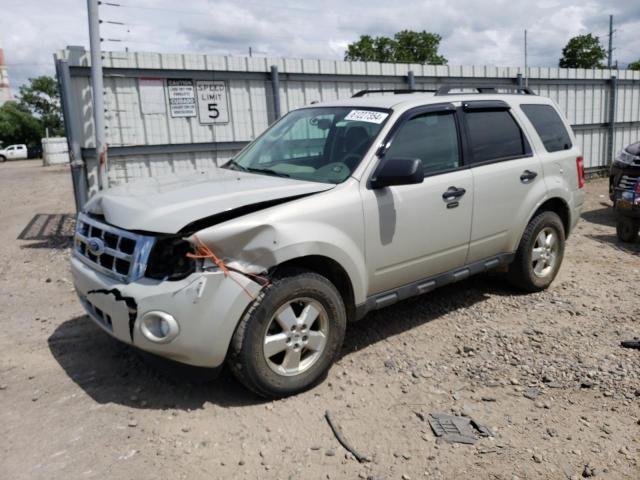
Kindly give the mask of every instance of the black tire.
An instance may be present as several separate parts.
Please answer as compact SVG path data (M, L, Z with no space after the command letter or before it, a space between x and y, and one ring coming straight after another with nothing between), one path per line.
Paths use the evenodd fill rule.
M508 279L516 287L527 292L535 292L547 289L557 275L563 259L565 243L565 233L563 224L559 216L555 212L545 211L535 216L529 223L522 237L513 262L509 268ZM534 265L534 250L538 237L543 232L554 232L557 237L557 248L552 266L548 270L544 269L537 275Z
M346 313L343 300L336 288L329 280L322 276L312 272L297 269L284 272L272 281L251 305L241 320L231 341L228 363L231 370L239 381L250 390L263 397L278 398L298 393L313 387L323 379L339 353L343 342L346 325ZM264 347L265 336L269 333L273 322L279 328L275 315L279 309L299 304L293 300L302 298L309 299L324 309L323 323L327 328L323 349L304 372L288 375L274 371L274 363L266 358ZM302 347L303 356L313 352ZM288 350L281 353L286 356ZM310 331L313 325L308 325Z
M611 201L615 203L615 198L614 181L614 177L612 176L610 176L609 181L609 197Z
M617 236L621 241L631 243L635 242L638 237L640 222L628 218L622 217L617 220L616 227L616 232Z
M0 156L0 163L2 163L6 161L6 157L1 155Z

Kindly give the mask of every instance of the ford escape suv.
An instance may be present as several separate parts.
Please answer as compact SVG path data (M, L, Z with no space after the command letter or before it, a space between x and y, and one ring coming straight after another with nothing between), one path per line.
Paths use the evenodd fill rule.
M363 318L369 312L480 272L502 267L515 286L532 293L549 287L560 267L567 237L578 220L583 201L583 161L572 132L552 101L521 89L507 94L484 88L475 93L453 93L447 87L436 92L370 96L363 93L354 98L312 105L289 112L222 167L194 175L156 178L103 191L92 198L78 216L71 264L76 291L89 316L107 333L140 349L191 365L219 368L225 361L243 384L261 396L280 397L301 391L321 381L341 349L347 322Z

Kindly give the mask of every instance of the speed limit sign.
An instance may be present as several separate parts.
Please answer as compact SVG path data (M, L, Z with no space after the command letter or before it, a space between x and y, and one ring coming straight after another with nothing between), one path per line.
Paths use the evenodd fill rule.
M224 81L202 80L196 82L196 86L198 102L199 119L201 124L229 123L229 115L227 93L227 86Z

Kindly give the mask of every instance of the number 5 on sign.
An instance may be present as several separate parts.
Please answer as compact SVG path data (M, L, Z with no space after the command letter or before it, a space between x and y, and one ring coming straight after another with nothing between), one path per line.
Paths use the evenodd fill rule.
M199 120L201 124L229 123L229 113L227 93L227 84L223 81L202 80L196 82L196 86L198 102Z

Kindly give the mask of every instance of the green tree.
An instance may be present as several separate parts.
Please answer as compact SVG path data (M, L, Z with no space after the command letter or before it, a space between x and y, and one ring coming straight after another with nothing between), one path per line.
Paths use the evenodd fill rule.
M40 120L36 118L22 105L13 101L8 101L0 107L0 142L5 145L18 144L39 145L44 134L44 129Z
M19 89L19 103L41 122L43 129L49 128L49 134L53 136L64 136L65 132L62 117L60 103L60 96L57 82L53 77L47 76L40 76L38 77L29 79L29 83L21 86Z
M368 35L361 35L358 41L349 44L343 58L348 61L372 61L392 63L414 63L440 65L447 63L447 59L438 54L439 45L442 39L440 35L424 31L420 32L405 30L396 33L392 38L382 36L378 37L372 37Z
M637 61L629 63L627 67L630 70L640 70L640 60L637 60Z
M563 68L603 68L602 61L607 57L607 53L600 43L599 38L590 34L581 35L571 38L562 51L562 57L559 62L559 66Z

